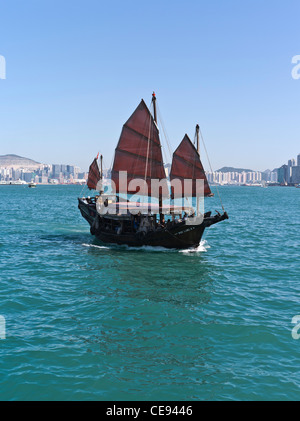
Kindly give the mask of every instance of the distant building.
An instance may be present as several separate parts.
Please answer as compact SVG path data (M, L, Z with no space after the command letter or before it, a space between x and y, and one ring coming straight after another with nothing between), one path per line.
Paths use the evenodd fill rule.
M291 182L297 184L299 184L300 182L300 166L293 166L292 169L292 173Z
M31 172L26 172L24 171L22 175L22 179L27 182L28 182L28 183L32 181L34 174Z
M287 179L288 177L287 181L288 183L292 182L292 166L293 168L296 164L295 159L292 159L288 161L288 170Z
M61 165L61 171L63 174L67 173L67 165Z
M270 180L273 184L274 183L278 182L278 172L276 171L272 171L270 174Z
M81 171L80 167L76 166L74 166L74 178L77 179L78 179L78 175Z
M206 172L206 176L209 183L234 185L241 184L256 184L261 183L262 179L262 173L259 171L248 171L236 172L230 171L226 172L220 171L214 172ZM277 177L277 172L276 175Z
M60 174L61 170L61 165L55 164L53 164L52 167L52 178L57 179L59 179Z
M74 166L70 165L67 165L67 173L70 175L74 176Z
M288 173L289 168L288 165L284 164L284 165L279 168L278 167L277 173L277 177L278 183L287 183L288 181L289 176Z

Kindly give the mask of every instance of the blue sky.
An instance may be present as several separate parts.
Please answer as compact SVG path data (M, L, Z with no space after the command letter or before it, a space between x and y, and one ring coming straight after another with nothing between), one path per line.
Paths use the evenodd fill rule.
M48 0L2 0L0 4L0 54L6 58L6 80L0 80L0 154L14 153L47 163L72 163L86 169L98 151L103 154L105 166L110 166L122 126L142 98L150 105L152 91L156 92L158 105L169 140L174 151L186 132L193 139L195 125L199 122L214 171L225 165L257 170L274 169L300 153L299 140L300 80L294 80L291 76L293 56L300 54L299 1L255 0L142 1ZM165 152L169 150L162 136ZM165 159L169 162L171 157L166 153ZM203 158L206 169L208 162Z

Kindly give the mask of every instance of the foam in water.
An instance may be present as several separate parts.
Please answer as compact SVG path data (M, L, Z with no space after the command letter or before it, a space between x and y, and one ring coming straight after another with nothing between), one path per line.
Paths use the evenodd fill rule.
M91 244L87 244L83 243L82 246L88 247L92 247L100 249L108 249L111 248L106 246L102 246Z
M93 244L89 244L83 243L82 245L86 247L91 247L99 249L107 249L124 248L129 250L133 250L149 252L177 252L186 254L193 253L206 252L208 248L210 248L205 239L204 241L201 241L198 247L178 250L179 249L170 249L158 246L157 247L151 246L131 247L127 245L116 245L116 244L108 246L102 246Z
M202 240L199 245L199 246L195 248L190 248L181 250L178 252L186 254L191 253L207 252L207 249L211 247L208 245L206 240Z

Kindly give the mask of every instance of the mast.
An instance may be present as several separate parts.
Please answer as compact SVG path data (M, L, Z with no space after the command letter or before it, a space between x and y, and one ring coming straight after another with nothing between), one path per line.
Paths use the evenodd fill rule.
M200 157L199 139L199 126L197 123L196 127L196 131L197 147L197 151ZM196 216L199 216L199 207L200 209L199 197L197 197L196 200Z
M102 165L103 161L103 157L101 154L100 159L100 172L101 180L103 177L103 163Z
M153 111L153 118L156 125L157 125L157 118L156 101L156 96L154 91L152 95ZM161 225L163 221L162 207L163 203L162 202L162 194L159 193L159 215Z
M153 115L155 123L157 124L157 118L156 103L156 96L154 92L153 91L152 98L153 105L154 117Z
M197 151L200 156L199 138L199 126L197 123L196 127L196 131L197 145Z

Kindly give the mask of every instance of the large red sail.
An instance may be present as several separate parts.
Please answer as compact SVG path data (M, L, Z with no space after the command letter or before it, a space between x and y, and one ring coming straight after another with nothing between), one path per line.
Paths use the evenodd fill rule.
M179 179L182 183L183 188L184 186L183 180L191 180L191 189L186 189L189 191L182 191L182 195L181 193L180 196L196 196L196 180L204 180L204 195L208 196L212 195L199 155L195 147L187 135L185 135L182 141L176 150L173 154L172 164L170 174L170 180ZM178 198L179 194L176 195Z
M97 161L97 158L95 158L91 165L90 164L88 177L87 184L88 187L91 191L92 189L96 190L97 184L101 178L101 177Z
M147 195L154 195L155 193L151 191L151 179L165 179L166 177L164 168L158 128L151 114L143 99L123 127L118 144L115 151L115 156L111 176L112 181L115 183L116 191L122 193L137 193L144 194L138 189L128 189L129 181L137 179L145 180L148 187ZM122 171L127 171L127 185L122 185L119 181L119 173Z

